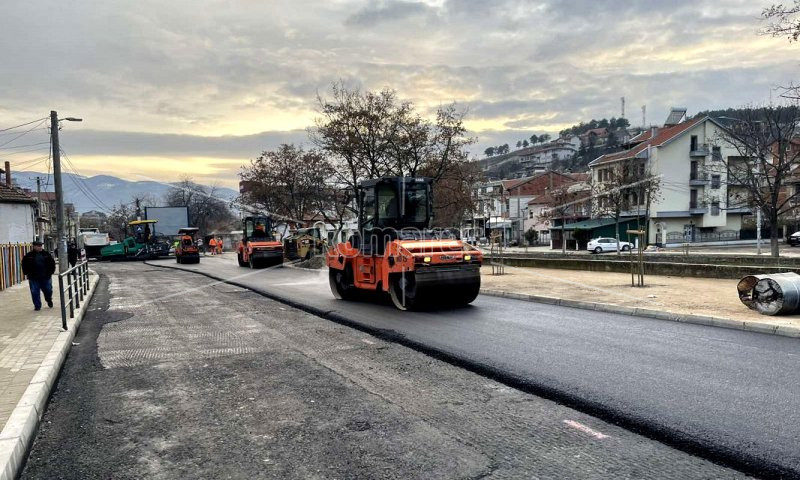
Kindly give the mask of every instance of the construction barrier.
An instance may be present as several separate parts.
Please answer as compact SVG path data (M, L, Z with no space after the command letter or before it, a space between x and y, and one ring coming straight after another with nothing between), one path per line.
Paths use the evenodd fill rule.
M0 244L0 291L1 291L25 280L21 267L22 259L26 253L32 249L32 244L12 244Z

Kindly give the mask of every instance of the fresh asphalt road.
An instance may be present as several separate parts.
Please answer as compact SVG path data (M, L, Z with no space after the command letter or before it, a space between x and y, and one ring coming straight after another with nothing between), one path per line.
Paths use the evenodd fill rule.
M672 444L748 471L768 476L800 477L800 339L619 315L484 296L480 296L470 307L428 312L400 312L385 302L346 302L333 299L329 290L326 271L308 271L286 268L252 271L236 266L235 257L227 255L220 258L204 257L199 265L179 266L261 291L327 314L394 335L401 340L463 361L474 368L496 373L515 384L531 386L531 391L547 394L583 409L643 430ZM150 264L176 266L174 260L159 260Z

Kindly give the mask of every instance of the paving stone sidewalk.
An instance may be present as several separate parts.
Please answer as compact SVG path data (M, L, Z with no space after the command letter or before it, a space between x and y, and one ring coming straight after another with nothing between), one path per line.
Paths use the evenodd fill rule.
M57 284L57 277L54 276L53 308L48 308L42 296L43 308L38 312L34 310L27 281L0 292L0 425L4 426L13 410L21 398L38 368L55 343L57 337L61 331L60 300Z

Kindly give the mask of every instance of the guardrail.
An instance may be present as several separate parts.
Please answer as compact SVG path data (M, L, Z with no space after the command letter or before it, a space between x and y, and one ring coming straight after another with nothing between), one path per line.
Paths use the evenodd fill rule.
M22 282L25 278L22 272L21 264L23 256L32 248L31 244L12 244L0 244L0 291Z
M80 307L89 290L89 284L88 261L84 260L73 267L58 275L58 279L60 296L60 302L62 321L62 328L67 331L67 306L69 309L69 318L74 318L74 311Z

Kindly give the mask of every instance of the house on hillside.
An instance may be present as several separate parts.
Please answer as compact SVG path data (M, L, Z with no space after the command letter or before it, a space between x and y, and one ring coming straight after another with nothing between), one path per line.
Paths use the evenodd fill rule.
M647 243L664 244L711 241L739 240L743 216L751 214L749 208L729 204L729 194L722 159L728 160L738 155L734 148L713 144L720 136L721 124L709 117L686 119L686 109L673 108L665 125L646 130L629 141L630 148L620 152L601 156L591 162L592 181L597 184L610 181L614 173L626 168L636 168L660 179L661 191L660 196L651 199L649 221L646 226L648 232ZM622 219L634 218L646 210L647 198L638 198L637 189L630 188ZM598 206L603 201L598 197Z

